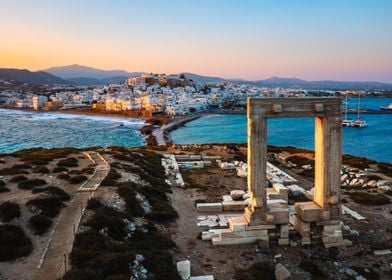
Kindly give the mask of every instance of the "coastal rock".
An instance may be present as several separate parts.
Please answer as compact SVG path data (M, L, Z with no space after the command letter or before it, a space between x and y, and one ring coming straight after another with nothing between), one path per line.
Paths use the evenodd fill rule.
M369 180L371 181L367 182L367 185L372 188L378 187L377 186L377 181L373 180Z
M349 177L349 175L347 174L343 174L341 177L341 182L345 182Z

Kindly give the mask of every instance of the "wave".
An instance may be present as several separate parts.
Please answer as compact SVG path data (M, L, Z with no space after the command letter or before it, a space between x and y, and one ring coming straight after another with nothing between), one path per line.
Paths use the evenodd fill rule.
M141 126L145 124L144 120L133 118L127 118L108 116L85 115L79 114L71 114L55 112L33 112L18 110L0 109L0 114L11 116L11 115L16 116L25 116L26 120L40 120L44 121L49 120L57 120L66 119L81 120L85 120L101 122L122 124L125 126Z

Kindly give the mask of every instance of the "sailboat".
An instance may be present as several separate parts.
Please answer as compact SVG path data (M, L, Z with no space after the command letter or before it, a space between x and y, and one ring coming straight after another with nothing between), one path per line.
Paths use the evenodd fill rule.
M352 126L353 120L347 118L348 104L348 94L346 94L345 98L345 102L344 106L345 104L344 110L345 116L343 120L342 121L342 126L344 126L348 127Z
M358 103L357 114L357 118L356 120L352 122L351 126L354 127L364 127L368 126L368 125L366 121L361 119L360 116L360 93L358 96Z

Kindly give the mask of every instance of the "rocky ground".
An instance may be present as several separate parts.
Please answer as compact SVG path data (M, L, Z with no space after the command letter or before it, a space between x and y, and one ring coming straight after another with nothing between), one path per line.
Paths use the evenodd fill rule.
M381 256L374 255L374 250L391 249L392 229L392 214L391 193L388 189L392 180L390 165L346 156L344 162L347 166L342 175L342 196L344 204L363 215L367 220L358 220L348 215L342 215L345 225L351 227L344 235L353 242L353 246L329 249L325 249L320 245L299 247L299 236L291 235L291 246L278 246L272 243L269 249L257 244L215 247L209 242L200 240L200 233L207 228L198 227L195 203L201 201L215 201L235 189L246 190L246 179L236 176L236 172L221 169L216 166L182 172L186 187L170 187L165 181L164 171L160 163L160 153L195 153L209 155L218 155L227 160L246 161L246 147L239 145L184 145L150 150L146 148L130 149L119 147L98 150L112 168L95 192L90 194L81 219L80 227L75 229L75 241L71 252L66 252L67 263L65 279L129 279L132 274L135 279L178 279L175 262L190 259L192 275L212 274L217 279L274 279L275 264L282 263L291 273L293 279L353 279L360 274L367 279L391 279L391 255ZM31 242L32 246L24 245L24 255L0 261L0 279L32 279L54 226L64 210L71 205L77 188L82 182L72 184L72 178L92 171L89 161L79 150L59 150L56 154L31 151L22 152L18 155L0 155L0 209L2 203L11 202L20 206L20 214L9 220L3 217L0 226L13 225L20 227ZM297 184L308 190L312 189L313 156L311 152L288 147L284 148L270 147L269 156L271 162L298 180ZM36 190L53 185L64 191L70 197L63 201L56 215L27 205L29 201L39 197L65 199L64 193L45 191L32 193ZM43 213L54 217L47 217L52 222L39 235L29 223L30 217ZM20 183L34 178L44 180L45 184L38 186ZM15 176L26 176L20 182L10 182ZM54 272L46 275L45 279L56 279ZM65 270L64 263L58 263L58 270ZM11 257L0 250L0 256ZM0 243L4 241L0 230ZM75 165L68 168L62 164ZM76 158L77 166L74 161L68 158ZM299 198L291 197L292 202Z

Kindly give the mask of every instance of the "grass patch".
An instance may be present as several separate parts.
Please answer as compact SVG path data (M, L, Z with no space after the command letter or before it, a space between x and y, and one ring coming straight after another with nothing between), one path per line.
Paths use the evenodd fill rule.
M42 214L48 217L53 218L57 216L60 212L61 208L65 206L61 200L59 198L55 197L50 197L48 198L41 198L33 199L27 202L26 204L28 208L29 208L31 212L36 213Z
M23 230L19 226L11 225L0 225L0 262L7 261L11 261L21 257L29 255L32 252L33 248L31 241L25 234Z
M349 197L355 202L360 204L367 205L381 205L390 203L390 199L386 196L383 194L379 193L375 194L371 194L366 192L348 192Z
M51 227L52 223L51 219L46 216L42 214L37 214L39 215L34 215L30 218L28 222L30 227L35 235L42 235L47 232L50 227Z
M67 180L72 184L79 184L85 182L88 178L84 175L77 175L75 176L71 177Z
M70 200L70 197L67 192L55 186L47 186L49 187L40 188L36 188L32 190L33 195L34 194L41 193L45 193L50 194L58 198L63 201L67 201Z
M57 164L57 166L66 167L78 167L79 165L78 161L77 159L73 157L71 157L64 159L60 160Z
M236 271L233 279L238 280L255 280L262 279L269 280L269 279L273 280L275 279L274 274L274 266L266 262L258 262L245 269L237 269Z
M16 218L19 218L21 214L20 207L18 204L10 202L5 202L1 204L0 205L0 215L1 221L7 223L11 221Z
M17 176L16 176L10 179L10 182L15 183L19 183L19 182L28 180L29 179L25 176L23 175L19 175Z
M36 178L32 179L30 179L23 181L19 182L18 184L18 188L26 190L29 190L34 188L38 186L42 186L46 184L46 181L42 179Z

